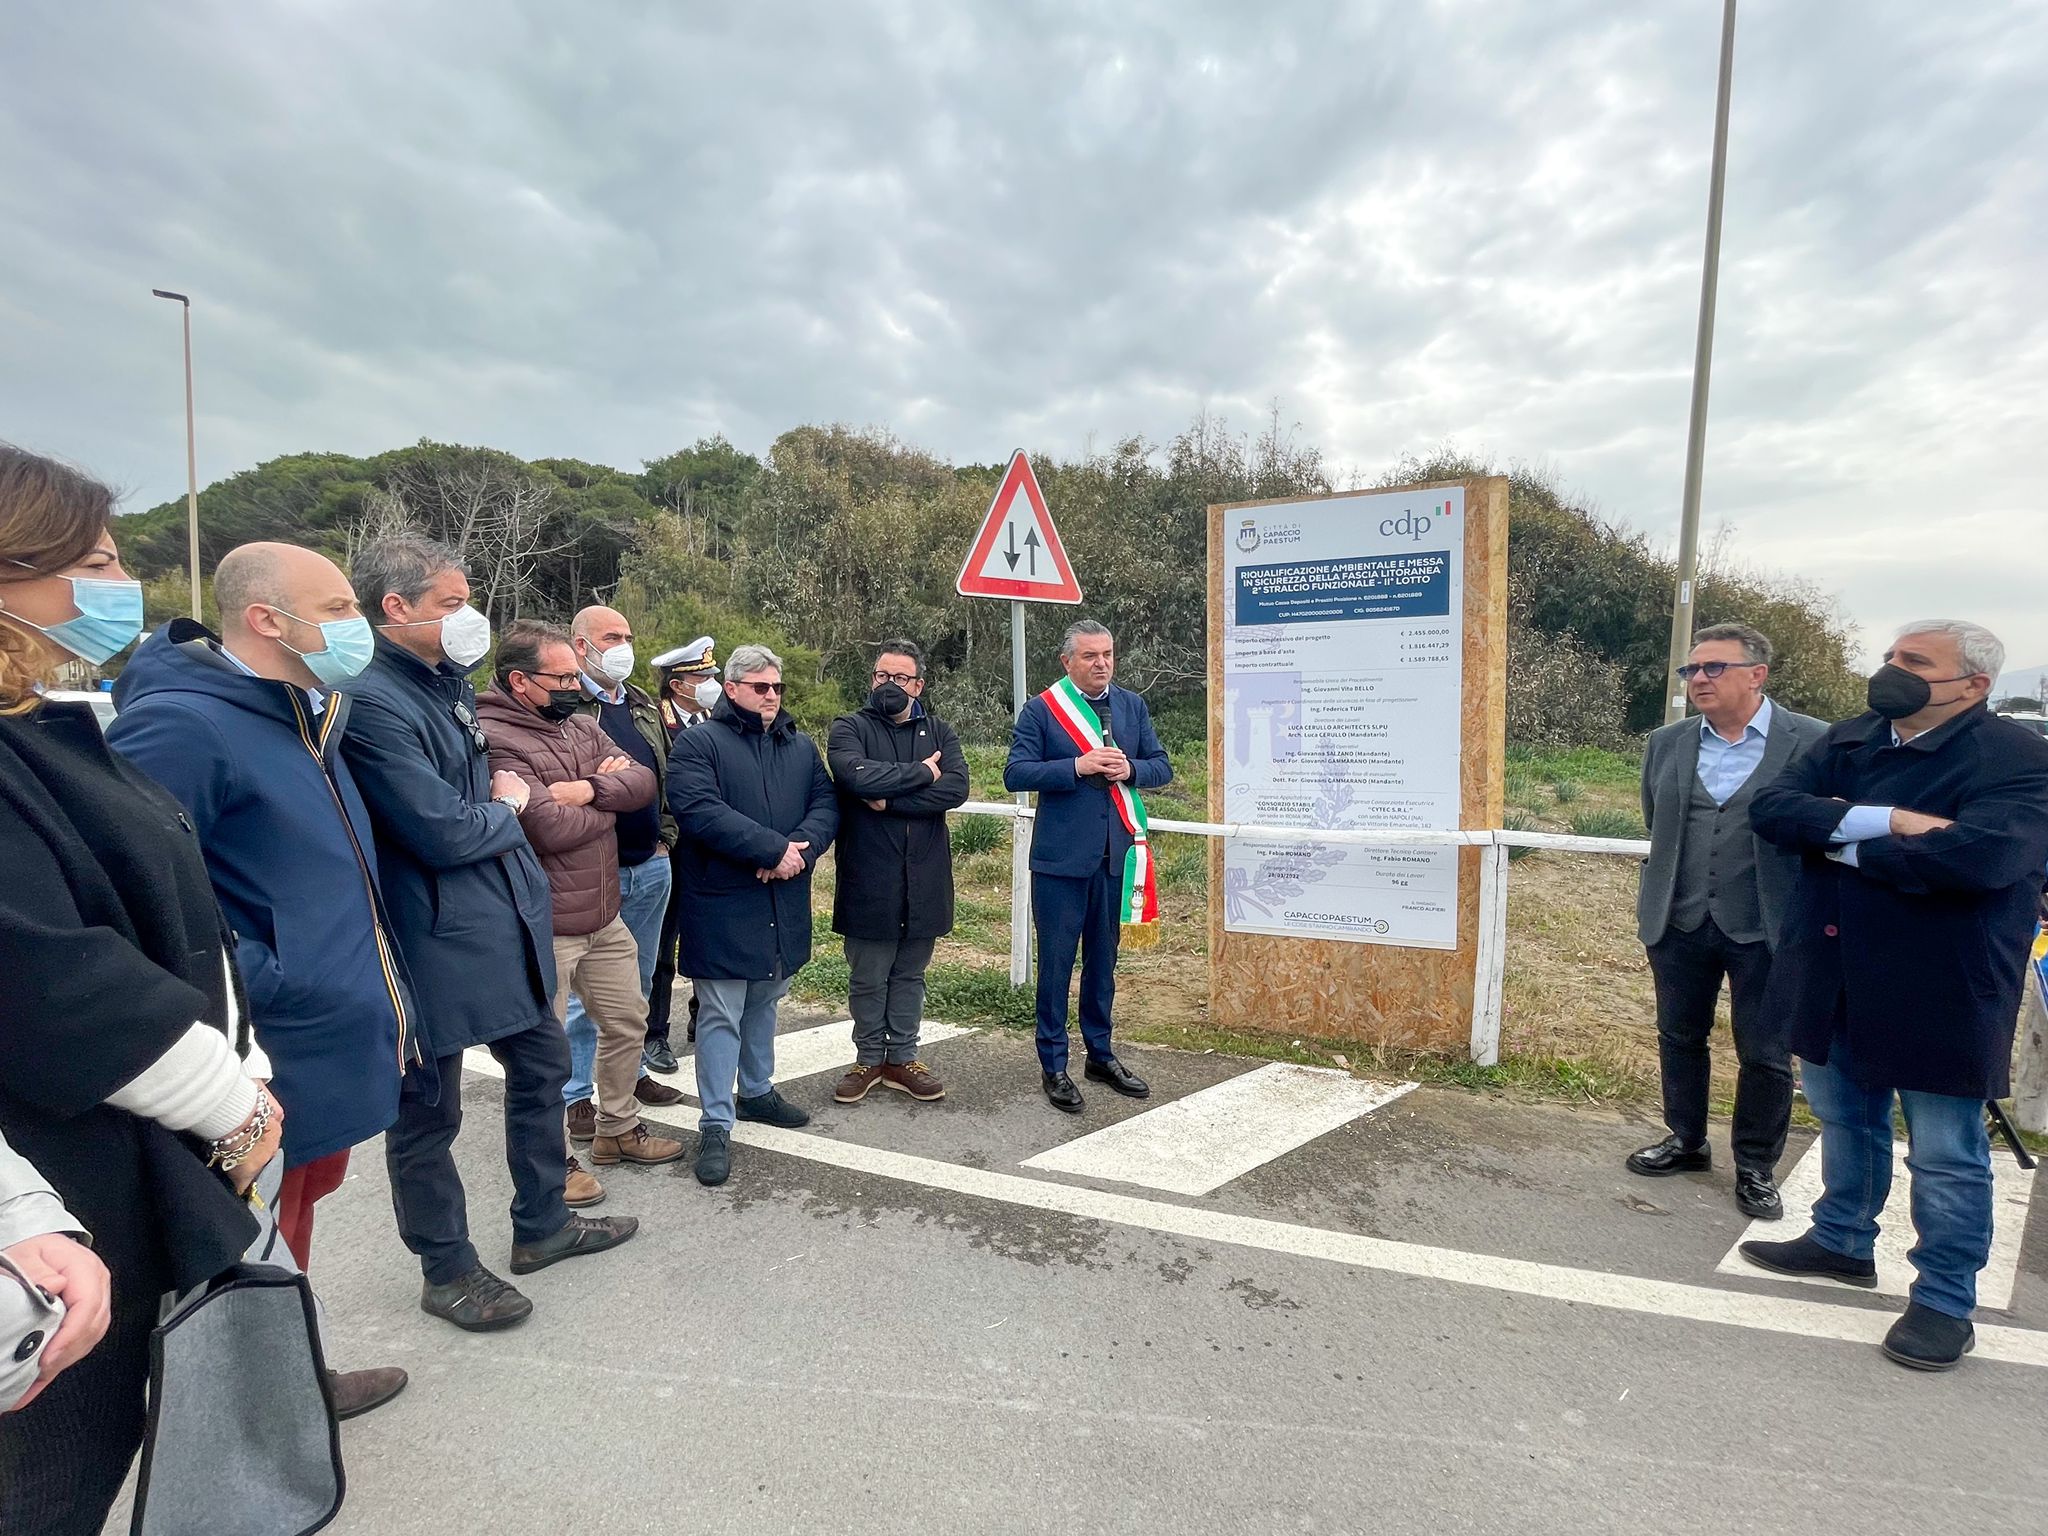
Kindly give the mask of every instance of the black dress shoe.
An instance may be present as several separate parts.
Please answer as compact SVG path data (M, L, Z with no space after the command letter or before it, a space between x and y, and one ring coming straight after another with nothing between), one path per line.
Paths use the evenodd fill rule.
M1922 1371L1946 1371L1957 1365L1963 1355L1974 1349L1974 1329L1971 1321L1952 1317L1915 1303L1909 1303L1908 1309L1889 1330L1881 1346L1883 1353L1898 1364Z
M1630 1172L1645 1176L1661 1176L1690 1172L1708 1171L1712 1166L1710 1149L1704 1145L1688 1150L1675 1134L1654 1145L1642 1148L1630 1154L1625 1162Z
M1089 1058L1083 1073L1088 1080L1106 1083L1121 1095L1138 1099L1148 1098L1151 1091L1148 1084L1115 1058L1111 1057L1101 1059Z
M1830 1278L1858 1288L1874 1289L1878 1283L1874 1262L1841 1255L1819 1244L1810 1232L1796 1239L1781 1242L1747 1241L1739 1244L1739 1253L1749 1262L1772 1272L1794 1276Z
M1083 1094L1066 1071L1043 1073L1043 1086L1048 1101L1057 1109L1070 1114L1079 1114L1084 1106Z
M646 1042L643 1048L643 1064L648 1071L665 1075L674 1074L679 1070L679 1063L667 1039Z
M510 1267L514 1274L527 1274L569 1258L602 1252L624 1243L636 1233L639 1222L633 1217L588 1217L572 1215L565 1226L549 1237L533 1244L514 1244Z
M480 1265L448 1284L424 1283L420 1305L423 1310L470 1332L487 1332L507 1328L524 1321L532 1312L532 1302L508 1283Z
M1781 1219L1784 1213L1781 1195L1770 1172L1754 1169L1738 1169L1735 1190L1737 1205L1743 1213L1755 1219L1773 1221Z

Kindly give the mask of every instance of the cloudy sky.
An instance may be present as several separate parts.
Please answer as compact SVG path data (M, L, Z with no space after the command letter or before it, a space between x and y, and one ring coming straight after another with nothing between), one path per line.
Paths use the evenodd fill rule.
M1337 462L1368 474L1436 444L1542 465L1601 510L1671 542L1680 494L1720 10L1711 0L1388 0L1384 3L765 3L746 6L426 0L219 0L178 5L20 0L0 20L0 435L84 462L151 504L183 490L177 311L152 286L194 295L202 482L299 449L372 452L427 436L632 465L715 431L755 451L800 421L883 425L945 457L991 461L1019 444L1068 456L1134 432L1165 438L1204 407L1251 426L1275 403ZM1996 626L2019 667L2048 661L2048 7L2035 0L1746 0L1740 25L1705 504L1741 559L1834 591L1873 649L1904 618L1956 611Z

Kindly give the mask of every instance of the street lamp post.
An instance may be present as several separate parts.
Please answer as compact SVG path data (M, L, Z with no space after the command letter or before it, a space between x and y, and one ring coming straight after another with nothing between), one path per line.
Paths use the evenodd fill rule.
M195 621L202 619L196 467L196 441L191 343L190 302L188 295L153 288L153 296L179 302L182 308L188 477L188 535L191 615Z
M1696 589L1698 527L1716 295L1737 0L1724 0L1717 100L1704 257L1681 516L1677 579L1670 639L1664 723L1673 723L1686 717L1686 694L1675 673L1690 651Z

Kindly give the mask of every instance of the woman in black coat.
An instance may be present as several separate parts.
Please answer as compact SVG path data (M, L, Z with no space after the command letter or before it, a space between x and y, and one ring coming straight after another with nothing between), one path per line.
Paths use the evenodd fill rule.
M149 1340L164 1293L197 1287L239 1259L258 1229L243 1196L281 1141L282 1115L261 1081L269 1076L238 1005L223 925L200 852L178 803L107 748L90 708L40 698L59 663L75 657L98 666L132 642L142 622L142 595L121 568L109 531L112 493L75 470L0 444L0 871L0 1136L41 1171L86 1231L113 1279L107 1334L22 1411L0 1417L0 1531L97 1536L142 1437Z

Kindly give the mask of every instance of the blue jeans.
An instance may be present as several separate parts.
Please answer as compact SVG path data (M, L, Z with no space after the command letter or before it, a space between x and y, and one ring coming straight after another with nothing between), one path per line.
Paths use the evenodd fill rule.
M759 980L692 978L699 1006L694 1066L701 1111L700 1128L729 1127L735 1122L735 1082L739 1097L754 1098L768 1093L773 1083L776 1006L790 987L789 976Z
M1915 1303L1949 1316L1968 1320L1976 1307L1976 1277L1989 1258L1993 1219L1993 1184L1984 1101L1910 1090L1895 1091L1908 1129L1911 1217L1918 1240L1908 1257L1918 1274L1909 1294ZM1877 1218L1888 1197L1893 1174L1892 1088L1867 1088L1852 1077L1845 1041L1837 1034L1827 1064L1803 1063L1802 1081L1809 1104L1822 1123L1823 1193L1812 1213L1812 1236L1822 1247L1852 1258L1871 1259L1879 1229Z
M670 859L659 852L645 863L620 869L621 915L639 950L640 983L643 1000L650 994L662 925L672 884L672 869ZM570 1045L571 1071L563 1092L565 1105L592 1099L598 1030L576 995L571 994L564 1024Z

